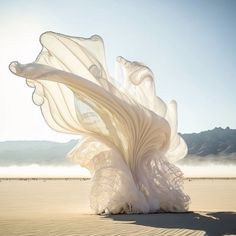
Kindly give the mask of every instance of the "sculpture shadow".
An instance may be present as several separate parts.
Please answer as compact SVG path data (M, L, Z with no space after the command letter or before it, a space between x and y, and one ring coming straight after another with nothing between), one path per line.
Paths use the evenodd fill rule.
M236 234L236 212L225 212L203 213L188 212L186 213L168 213L146 214L112 215L105 216L117 221L133 221L131 224L135 224L145 226L161 228L172 229L183 229L198 230L205 231L207 236L218 236L230 234ZM126 224L130 224L129 222Z

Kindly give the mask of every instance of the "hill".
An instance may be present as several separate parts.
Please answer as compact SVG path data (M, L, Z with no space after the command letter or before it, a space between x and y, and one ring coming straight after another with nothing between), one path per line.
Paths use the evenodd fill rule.
M191 155L203 156L212 155L227 155L231 154L236 153L236 129L231 129L228 127L224 129L220 127L219 128L215 128L212 130L204 131L199 133L185 134L180 134L186 142L188 147L188 154Z
M47 141L12 141L0 142L0 166L11 165L26 165L34 163L34 164L47 165L61 165L70 164L70 161L65 158L67 153L75 146L78 141L76 140L72 140L66 143L59 143Z
M40 165L69 165L72 163L65 158L67 153L78 143L78 140L72 140L66 143L59 143L47 141L10 141L0 142L0 166L19 165L39 164ZM220 128L216 128L212 130L204 131L199 133L185 134L180 134L186 142L188 147L188 156L179 162L182 163L192 163L201 161L205 161L230 162L236 163L236 129L231 129L227 127L226 129Z

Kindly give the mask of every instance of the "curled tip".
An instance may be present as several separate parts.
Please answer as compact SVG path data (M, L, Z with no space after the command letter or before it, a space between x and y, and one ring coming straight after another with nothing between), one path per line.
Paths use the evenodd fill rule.
M171 105L176 106L177 106L177 102L175 100L171 100L170 103Z
M116 59L117 62L122 63L123 62L124 64L125 60L122 56L118 56Z
M124 58L122 56L118 56L116 59L116 61L120 64L124 66L126 66L128 61Z
M9 69L12 73L17 74L19 73L19 69L21 69L19 67L20 63L16 61L14 61L9 64Z
M52 31L47 31L43 33L40 35L40 42L42 43L48 40L48 38L58 36L60 35Z
M118 56L116 59L117 62L125 67L131 66L129 65L132 63L121 56Z
M102 41L102 38L98 35L93 35L89 38L95 41Z

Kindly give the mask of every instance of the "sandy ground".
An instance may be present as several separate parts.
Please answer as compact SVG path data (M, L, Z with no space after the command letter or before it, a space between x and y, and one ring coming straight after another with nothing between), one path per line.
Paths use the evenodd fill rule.
M23 235L120 235L226 235L236 235L236 179L190 179L185 180L185 191L190 195L191 199L190 212L181 214L179 213L164 213L144 215L125 215L103 216L93 215L89 208L89 197L90 181L72 180L41 180L0 180L0 235L6 236Z

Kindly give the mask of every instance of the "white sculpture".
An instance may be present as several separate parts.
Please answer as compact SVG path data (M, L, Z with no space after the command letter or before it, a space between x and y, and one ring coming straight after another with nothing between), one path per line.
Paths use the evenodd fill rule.
M187 211L189 203L189 197L182 192L182 172L172 163L184 157L187 152L186 144L177 132L177 110L175 100L166 105L155 93L155 85L152 71L146 66L138 62L130 62L121 57L116 58L120 74L113 79L109 74L106 66L103 40L97 35L87 38L72 37L47 31L41 36L40 40L43 47L35 62L23 65L17 62L12 62L9 69L17 75L26 78L29 86L35 88L33 96L34 103L40 106L43 116L50 127L56 131L82 135L82 139L74 149L68 154L71 159L90 170L93 183L91 193L91 207L97 214L106 213L142 213L155 212L159 210L174 212Z

